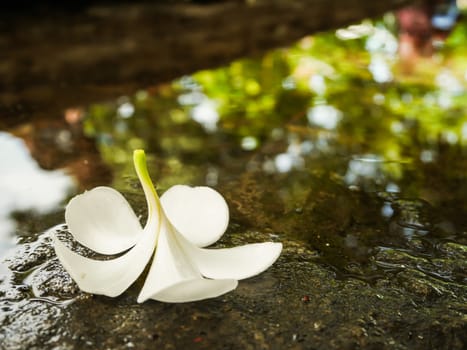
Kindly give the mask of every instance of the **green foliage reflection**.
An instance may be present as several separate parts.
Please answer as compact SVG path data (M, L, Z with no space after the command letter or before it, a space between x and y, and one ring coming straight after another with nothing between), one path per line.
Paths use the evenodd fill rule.
M167 84L140 91L132 97L123 97L112 103L94 105L89 108L85 124L86 134L96 140L103 158L114 170L117 188L130 192L135 182L131 182L133 149L144 148L148 153L151 172L161 189L177 183L217 186L227 198L234 218L241 224L253 222L254 230L278 232L307 241L322 253L323 259L350 272L348 262L367 261L382 246L400 247L406 251L417 250L410 245L419 238L449 239L462 244L462 234L467 226L467 175L466 50L466 22L460 23L442 49L432 57L419 57L414 61L404 61L398 54L398 40L388 28L393 26L389 16L385 22L365 22L358 26L305 38L290 48L272 51L259 58L239 60L219 69L202 71Z
M464 148L467 142L466 48L463 44L466 34L466 22L460 23L447 41L445 47L432 57L418 57L416 61L406 62L397 55L398 39L388 28L394 27L390 16L383 21L375 23L367 21L358 26L305 38L290 48L271 51L260 58L239 60L219 69L202 71L165 85L139 92L136 96L122 98L114 103L95 105L89 109L85 127L88 135L97 138L104 158L119 169L125 169L131 163L128 158L133 148L145 148L167 166L166 173L178 174L188 181L202 181L193 169L201 165L227 166L232 159L241 159L254 150L272 161L259 166L266 172L284 172L305 167L319 158L321 167L339 175L344 183L356 178L357 185L364 185L361 178L367 178L382 188L389 182L401 182L412 168L420 170L433 165L445 155L446 149ZM367 168L367 174L347 175L353 170L350 159L375 159L379 165L378 176Z

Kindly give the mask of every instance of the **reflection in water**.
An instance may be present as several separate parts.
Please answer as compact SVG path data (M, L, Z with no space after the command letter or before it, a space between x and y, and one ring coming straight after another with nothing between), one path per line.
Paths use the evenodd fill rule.
M373 182L380 183L384 182L384 173L381 166L382 161L378 156L369 155L368 156L356 158L349 161L348 167L347 171L345 175L345 180L347 184L355 186L369 180Z
M440 71L436 77L436 83L440 89L452 95L457 96L462 94L466 90L460 81L449 69L445 68ZM467 70L466 73L467 75Z
M274 165L275 163L275 169L280 173L287 173L294 169L298 168L299 170L303 165L303 159L298 155L293 153L287 152L289 153L284 153L278 154L275 158Z
M310 108L307 112L307 117L310 124L319 126L320 127L331 130L331 129L335 129L338 123L342 117L342 112L337 109L333 106L329 105L317 105Z
M374 54L377 53L383 53L394 57L396 54L398 49L398 45L397 38L386 28L381 26L379 27L369 26L373 30L369 31L365 44L365 47L367 51ZM392 21L392 19L389 20Z
M378 55L373 55L370 63L368 68L372 74L375 82L380 83L387 83L393 80L393 75L391 71L391 68L385 58Z
M341 40L352 40L357 39L368 36L372 33L373 33L374 29L372 24L368 22L364 23L355 25L350 25L349 27L345 28L338 29L336 32L336 36Z
M315 74L310 77L309 81L309 85L310 89L318 95L324 95L326 91L326 82L324 77L320 74Z
M145 145L153 158L153 169L162 189L178 182L219 187L229 200L234 221L256 230L264 230L302 239L319 252L319 259L349 273L364 275L365 267L376 253L400 249L417 255L421 253L412 247L420 238L434 240L447 236L456 241L467 224L462 213L467 207L467 189L456 186L464 176L466 135L465 94L466 86L463 48L439 53L436 59L420 58L420 65L408 74L401 65L398 41L390 28L394 27L394 17L389 16L377 24L368 22L339 31L334 35L329 33L303 39L294 47L269 53L260 59L238 61L225 68L197 73L154 91L142 92L122 103L94 106L88 113L84 128L98 141L101 153L114 170L116 179L129 173L125 170L132 161L121 155L130 154L133 145ZM461 29L452 36L465 37ZM115 183L125 189L129 190L127 184ZM368 267L371 276L377 267ZM426 200L420 206L418 197Z
M243 138L241 142L241 146L244 150L249 151L251 151L257 148L258 146L258 141L255 137L251 136L247 136Z
M11 216L12 213L22 211L33 211L44 214L55 209L66 196L73 186L73 182L71 178L62 171L57 170L53 171L46 171L40 168L37 164L31 157L27 148L22 140L0 131L0 162L1 166L0 181L0 256L13 245L14 241L12 234L16 227L16 222Z
M393 34L387 29L383 27L374 27L373 30L366 40L365 48L370 54L371 59L368 68L372 75L375 82L380 83L388 83L393 80L394 77L392 71L391 62L393 62L398 49L398 45L397 40Z
M126 119L126 118L130 118L134 113L135 109L133 105L129 102L124 102L118 107L117 111L119 116Z
M210 132L214 132L216 130L219 119L219 115L215 101L205 98L198 104L194 106L191 113L193 119L204 127L206 131Z
M290 48L273 51L257 59L243 59L220 69L199 72L167 84L140 91L132 97L122 97L111 103L92 105L84 113L82 136L80 124L76 124L74 132L98 146L76 162L76 174L87 164L99 164L100 156L113 173L112 187L132 193L135 185L131 156L133 148L146 148L150 167L161 191L176 183L217 186L228 199L236 231L252 231L271 232L284 238L301 239L318 252L320 260L356 275L359 264L371 264L371 257L377 255L380 264L389 250L400 249L412 254L436 254L437 244L444 238L460 244L467 225L466 148L467 144L466 87L466 22L462 22L435 57L417 56L410 70L406 68L393 16L386 16L382 21L364 23L341 30L305 38ZM102 185L104 173L90 167L85 178ZM413 248L420 239L430 247ZM70 111L66 120L76 120L76 112Z
M394 212L394 211L390 203L384 203L381 209L381 215L386 218L391 218Z

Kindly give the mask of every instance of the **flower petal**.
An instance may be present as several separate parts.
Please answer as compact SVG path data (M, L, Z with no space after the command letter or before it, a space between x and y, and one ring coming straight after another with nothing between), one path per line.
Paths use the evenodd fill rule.
M282 243L269 242L250 244L231 248L215 249L205 249L196 247L190 244L190 242L180 240L182 245L185 250L190 252L190 256L194 261L202 275L208 278L223 278L240 280L254 276L264 271L272 265L278 258L282 250Z
M134 153L134 165L145 194L148 206L148 219L143 231L134 213L122 195L113 189L105 187L99 187L73 199L68 205L66 213L66 220L75 235L75 239L95 250L101 252L115 251L122 248L122 237L129 237L133 234L136 244L127 252L118 258L104 261L90 259L77 254L69 249L54 235L53 244L57 256L64 267L82 290L90 293L101 294L112 297L119 295L131 285L143 271L154 252L160 229L162 213L162 208L147 170L145 152L137 149ZM92 233L101 233L101 237L97 238L93 237ZM119 240L118 244L112 243L113 240ZM86 222L80 224L80 219ZM111 248L106 246L111 243Z
M76 241L93 250L99 253L106 254L116 254L128 249L135 244L142 232L142 228L140 223L134 212L124 197L117 191L109 187L97 187L73 198L66 207L65 215L65 219L69 229Z
M207 246L217 241L223 234L227 227L229 219L229 210L226 202L222 196L216 191L208 187L191 187L183 185L177 185L168 189L161 197L161 203L165 213L173 226L187 239L197 246L202 247Z
M125 254L115 259L102 261L86 258L70 250L54 235L53 241L56 254L65 269L82 290L89 293L100 294L112 297L117 296L127 289L138 277L143 271L153 253L157 237L158 220L152 220L151 224L147 225L137 244Z
M177 303L197 301L217 297L235 289L238 285L238 281L229 279L215 279L195 278L191 280L186 280L172 285L164 289L160 290L150 298L158 301L170 303Z
M203 278L191 260L189 255L182 249L177 240L176 234L168 221L165 217L161 224L158 242L154 259L144 285L138 298L138 303L142 303L148 299L152 299L165 302L187 302L216 297L237 288L238 281L231 279L210 280Z

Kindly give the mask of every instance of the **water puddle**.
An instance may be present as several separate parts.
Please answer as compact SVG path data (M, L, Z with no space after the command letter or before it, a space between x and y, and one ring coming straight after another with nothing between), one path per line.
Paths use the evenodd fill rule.
M206 184L224 190L232 208L233 221L245 228L268 229L284 239L295 238L303 240L319 253L319 260L349 275L367 275L367 265L377 261L378 270L393 265L380 261L384 251L404 249L410 256L449 260L438 247L445 241L465 245L467 196L465 184L466 156L466 67L460 62L466 51L456 44L464 34L465 22L461 23L436 56L418 58L420 64L407 72L404 59L396 56L398 41L390 29L390 18L382 22L374 23L366 22L349 38L344 31L307 38L290 48L271 52L256 60L241 60L221 69L196 73L171 83L138 92L135 96L121 97L114 102L93 105L83 110L68 110L60 127L52 131L42 124L29 126L35 135L29 149L44 149L40 157L52 164L67 151L64 164L82 188L89 188L98 183L109 184L137 198L138 185L132 170L131 151L135 148L146 148L152 173L161 191L175 183ZM54 200L44 210L59 203L70 183L67 178L50 178L53 188L63 194L52 196L44 184L30 185L48 192L49 196L37 194L33 198ZM32 201L24 199L22 206L7 205L4 222L16 223L9 212L35 208ZM62 153L45 149L41 143L51 137L63 149ZM4 132L2 140L21 143ZM97 150L92 150L83 140L92 140ZM47 176L61 176L56 169ZM22 138L29 140L27 132Z
M175 184L215 186L225 197L231 210L231 224L221 246L274 238L285 243L285 251L276 272L300 290L308 288L295 274L295 269L325 276L321 283L326 286L330 279L344 280L354 287L364 283L383 290L388 283L409 293L408 305L438 298L465 296L467 277L467 112L466 20L461 21L441 48L429 57L401 57L397 55L400 39L395 34L391 15L381 21L362 23L360 27L306 38L289 48L273 51L259 58L241 60L219 69L199 72L167 84L144 89L133 95L65 112L64 117L36 120L0 133L0 142L16 149L1 153L2 171L0 175L0 255L15 247L0 271L1 321L16 330L14 322L53 326L63 309L83 296L55 258L47 228L63 222L63 205L72 194L100 185L111 185L122 192L143 220L147 208L132 166L132 150L143 147L148 155L149 170L160 192ZM256 292L255 282L272 293L281 279L271 274L239 289L238 296L247 299ZM108 311L109 302L97 299L98 306ZM66 237L66 227L51 228L60 231ZM16 321L5 321L13 311ZM312 268L313 264L324 268L325 272Z

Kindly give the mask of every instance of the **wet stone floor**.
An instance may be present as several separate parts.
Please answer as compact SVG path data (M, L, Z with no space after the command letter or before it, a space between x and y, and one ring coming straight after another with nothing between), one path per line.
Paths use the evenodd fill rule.
M1 196L0 201L0 349L323 349L464 349L467 341L467 112L467 75L466 22L460 22L441 48L430 57L398 57L398 40L389 15L383 20L306 38L287 49L272 51L260 58L240 60L220 69L200 72L126 96L80 108L70 108L58 117L30 117L18 124L11 122L0 132ZM83 254L89 253L72 242L63 219L64 206L73 195L102 184L121 190L144 223L146 212L145 200L132 166L132 149L145 148L150 172L160 194L174 184L208 185L217 189L228 201L231 219L227 232L214 248L264 241L282 242L285 248L277 262L263 274L241 282L236 290L217 298L194 303L169 304L153 301L137 304L136 299L143 282L142 277L117 299L82 293L57 260L50 239L54 232Z

